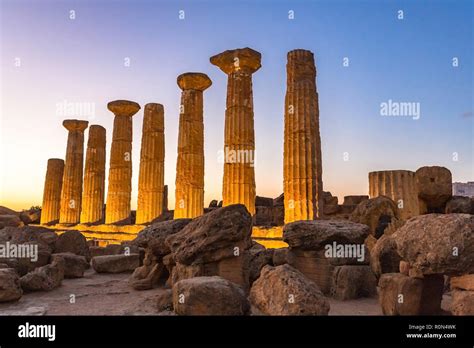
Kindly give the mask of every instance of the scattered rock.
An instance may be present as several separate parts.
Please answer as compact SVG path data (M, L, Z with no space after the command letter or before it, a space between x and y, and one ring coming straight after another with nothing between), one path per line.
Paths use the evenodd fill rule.
M366 225L342 220L306 220L293 222L284 226L283 233L283 240L289 244L290 248L298 248L304 250L316 250L323 249L328 244L335 242L339 244L362 244L369 233L369 229Z
M171 289L165 289L162 293L157 296L157 308L159 312L168 311L173 311L173 290Z
M399 271L399 267L401 259L397 251L397 246L395 241L387 235L383 235L382 237L378 239L376 243L370 252L371 260L370 264L375 275L378 279L383 273L396 273Z
M451 289L456 290L454 289L465 290L474 291L474 274L467 274L462 276L456 277L451 277L450 280L450 285Z
M454 290L456 291L452 291L452 300L451 311L453 315L465 315L474 316L474 291Z
M4 227L19 227L24 226L24 223L23 223L18 215L0 215L0 224Z
M344 197L343 205L357 205L364 201L368 200L370 196L366 195L350 195Z
M249 304L243 290L233 283L227 280L217 276L211 277L198 277L182 280L176 283L173 287L173 306L176 313L180 315L245 315L249 310Z
M249 280L252 284L260 275L261 269L266 265L273 265L273 257L274 249L268 249L262 248L264 249L251 249L249 253L250 253L250 259Z
M65 232L59 236L55 244L55 252L58 253L70 252L74 254L84 256L89 263L91 258L88 244L86 239L81 233L77 231L72 230Z
M58 258L50 264L37 268L33 271L28 273L20 278L20 282L21 286L24 291L49 291L60 286L62 281L64 278L64 273L65 263L62 258Z
M99 256L92 258L92 266L94 270L98 273L116 273L129 272L133 271L140 266L140 261L139 254L131 254L129 255L111 255Z
M407 221L404 226L397 230L392 236L396 243L398 252L401 257L410 264L410 271L416 272L426 275L433 274L460 275L468 273L474 273L474 216L466 214L430 214L414 217Z
M333 275L334 279L334 284L332 290L332 296L339 300L346 300L355 299L363 297L372 297L376 295L377 291L376 292L377 281L370 267L366 265L345 265L335 267Z
M283 248L274 249L272 263L275 266L277 266L288 263L287 262L287 255L289 250L287 247Z
M467 197L461 196L454 196L447 202L446 206L445 211L446 214L457 213L470 214L474 214L474 198Z
M14 269L10 268L0 268L0 303L3 302L16 301L20 299L23 293L23 292L20 286L20 279L18 275Z
M350 221L364 224L370 227L370 234L377 238L381 236L392 221L400 218L400 213L395 203L389 198L385 196L379 196L377 197L366 200L360 203L352 213L350 217Z
M420 213L443 213L445 210L445 205L452 196L452 177L451 173L447 168L438 166L426 166L418 169L415 174L416 185L419 199L420 199Z
M82 278L85 271L89 266L84 256L77 255L67 252L69 253L62 253L52 254L51 259L53 263L59 259L57 258L62 258L64 261L64 278Z
M262 270L260 277L253 284L250 293L250 300L252 304L257 310L266 315L327 315L329 311L330 307L329 303L323 295L316 284L308 279L301 273L289 265L283 265L275 267L266 265Z
M213 262L226 258L234 256L237 248L241 251L247 249L252 245L251 236L252 218L244 205L236 204L217 209L200 217L194 219L179 232L168 237L166 241L172 251L175 261L184 264Z
M218 204L218 201L216 200L211 200L210 205L209 203L209 208L216 208Z

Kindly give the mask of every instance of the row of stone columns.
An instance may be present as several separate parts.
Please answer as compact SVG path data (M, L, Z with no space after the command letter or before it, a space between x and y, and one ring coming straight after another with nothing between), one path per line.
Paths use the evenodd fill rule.
M284 183L285 203L285 222L316 218L322 210L322 175L318 99L315 80L316 72L313 55L310 51L296 50L288 53L287 76L287 93L285 103ZM228 76L224 144L224 171L222 188L223 206L239 203L244 204L251 214L255 214L255 144L252 76L261 66L261 54L249 48L224 51L210 58L210 62L218 67ZM82 182L83 140L88 121L66 120L63 125L69 130L67 151L63 174L59 160L49 160L45 185L42 223L51 223L58 219L60 223L95 223L103 220L103 209L105 185L105 128L96 125L90 126L83 187ZM182 91L180 110L177 165L176 169L175 218L193 218L204 213L204 148L203 93L212 83L207 75L200 73L187 73L179 76L177 82ZM108 103L108 109L115 114L111 150L105 224L129 224L131 216L132 142L132 118L141 108L133 101L118 100ZM140 162L138 202L136 217L136 224L148 223L161 214L163 207L165 143L164 139L164 112L163 105L153 103L145 105ZM58 191L60 195L59 213L57 211Z

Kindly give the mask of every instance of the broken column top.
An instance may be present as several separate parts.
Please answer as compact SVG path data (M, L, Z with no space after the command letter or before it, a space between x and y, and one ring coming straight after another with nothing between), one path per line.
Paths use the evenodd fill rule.
M207 75L203 73L193 72L188 72L178 76L177 81L178 86L183 90L190 90L188 89L194 90L203 91L208 88L212 85L212 81L210 79Z
M48 160L48 165L51 164L51 165L53 164L60 165L64 164L64 160L62 159L55 158L51 158L49 159Z
M296 73L295 77L298 81L298 77L306 76L310 76L312 79L316 74L316 70L314 58L314 54L311 51L302 49L294 49L296 50L289 51L287 55L288 62L287 67L292 67Z
M164 108L162 104L156 103L147 103L145 106L143 124L143 131L157 131L164 132Z
M63 125L67 130L72 131L74 130L79 131L83 131L87 128L88 124L88 121L73 119L63 120Z
M104 145L106 141L106 131L104 127L99 125L91 125L89 128L89 133L88 142L89 146L97 146Z
M243 48L225 51L219 54L212 56L210 59L211 64L218 66L224 73L229 74L235 71L242 70L246 72L253 73L258 70L261 66L261 54L253 49L246 47L248 48Z
M125 116L130 117L137 113L140 109L140 105L137 103L132 101L124 100L114 100L116 101L112 101L107 104L107 108L117 116Z

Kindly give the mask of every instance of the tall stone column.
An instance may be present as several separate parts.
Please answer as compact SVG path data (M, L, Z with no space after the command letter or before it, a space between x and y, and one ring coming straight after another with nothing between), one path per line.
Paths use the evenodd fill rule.
M76 120L63 120L63 126L69 131L68 138L62 189L61 193L60 212L60 216L59 223L66 224L76 224L80 222L81 203L82 193L83 166L84 148L84 131L88 125L88 121Z
M103 213L105 189L105 172L106 150L106 132L105 128L99 125L90 125L89 130L88 143L87 147L84 178L81 215L80 219L81 223L94 223L103 222Z
M150 222L162 214L163 207L164 175L165 145L164 130L164 109L162 104L150 103L145 105L143 124L140 164L138 195L138 202L136 216L136 224L141 224Z
M179 76L177 80L178 86L182 89L180 113L178 143L178 151L176 175L176 185L174 218L193 218L202 215L204 211L204 134L203 111L203 91L211 86L212 82L206 74L200 73L186 73Z
M377 171L369 173L369 194L371 199L382 195L391 198L397 205L400 211L400 215L402 219L406 220L419 214L418 200L416 186L415 173L407 170L393 170L389 171Z
M60 210L60 202L64 168L64 161L61 159L48 159L47 166L43 195L43 199L40 223L43 224L53 224L59 222Z
M140 110L140 105L132 101L122 100L117 100L108 103L108 109L115 114L112 142L111 147L106 208L106 224L131 224L131 206L130 208L131 194L132 164L132 138L133 131L132 116Z
M318 95L316 85L316 70L313 52L306 50L299 49L288 52L287 58L287 90L285 100L284 135L284 193L285 223L301 220L312 220L323 215L323 194L322 171L321 141L319 127L319 110Z
M254 166L255 162L255 147L252 76L261 66L261 54L249 48L242 48L223 52L210 58L211 63L217 66L228 76L226 110L225 115L225 128L223 157L224 161L223 190L223 206L240 203L245 205L249 212L253 215L255 214L255 199L256 195Z

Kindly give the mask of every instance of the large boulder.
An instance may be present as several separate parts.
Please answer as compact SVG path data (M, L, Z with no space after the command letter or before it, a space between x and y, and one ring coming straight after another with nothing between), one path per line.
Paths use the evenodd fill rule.
M2 302L15 301L21 298L23 292L20 286L20 279L18 275L14 269L10 268L0 268L0 303Z
M454 290L456 291L452 291L452 299L451 310L453 315L465 315L474 316L474 291Z
M41 213L41 209L33 208L31 209L22 211L22 212L18 214L23 223L27 225L30 224L39 224L40 222Z
M179 232L167 237L166 242L169 246L173 254L175 261L184 264L213 262L226 258L235 256L236 252L240 253L251 246L252 218L244 205L236 204L217 209L200 217L194 219Z
M261 269L266 265L273 265L273 257L274 249L268 249L262 248L264 249L251 248L249 251L250 256L249 267L249 280L252 284L260 275Z
M384 234L385 229L395 220L400 219L400 213L397 206L393 200L385 196L378 196L378 197L369 199L361 202L352 213L350 217L350 221L364 224L370 227L370 234L377 238Z
M372 297L376 295L377 291L376 292L377 281L370 267L366 265L345 265L335 267L333 275L333 281L332 296L339 300L346 300L355 299L363 297Z
M157 257L161 258L171 252L170 248L165 242L166 238L180 231L191 222L191 219L178 219L174 220L155 223L147 227L138 234L136 238L132 241L132 245L134 245L145 248Z
M370 264L374 273L378 278L384 273L396 273L399 271L399 267L401 259L397 251L397 247L396 243L392 237L385 235L378 239L370 253Z
M474 216L466 214L429 214L411 218L391 236L396 243L398 252L401 257L410 264L410 270L426 275L433 274L459 275L470 273L474 273Z
M437 315L441 314L441 303L444 286L444 279L442 275L436 275L430 276L420 279L410 277L400 273L385 273L380 277L379 284L379 301L384 315Z
M91 263L94 270L98 273L116 273L131 272L140 266L140 258L139 254L134 254L126 255L113 255L97 256L93 258Z
M474 214L474 198L467 197L461 196L454 196L447 202L446 206L445 211L446 214L457 213L470 214Z
M327 315L329 311L330 307L329 303L323 295L316 284L308 279L301 273L287 264L275 267L267 265L263 268L259 277L253 284L250 293L250 301L257 311L267 315Z
M19 215L18 211L17 213L16 211L4 206L0 206L0 215Z
M65 268L64 260L58 257L55 261L50 264L37 268L33 271L25 275L20 278L20 282L21 286L24 291L49 291L60 286L62 281L64 278L64 266Z
M447 168L438 166L426 166L418 169L415 174L416 187L420 201L420 213L443 213L447 202L452 196L452 177L451 173Z
M298 248L302 250L318 250L322 249L327 245L335 242L338 244L362 244L369 233L369 229L366 225L342 220L305 220L290 223L284 226L283 233L283 240L289 244L290 248Z
M4 227L20 227L25 225L18 215L0 215L0 225Z
M79 232L74 230L63 232L60 236L59 236L55 244L55 252L58 253L70 252L74 254L84 256L88 262L91 259L89 247L86 238Z
M64 278L79 278L83 277L85 271L89 266L89 265L84 256L76 255L72 253L66 252L68 253L58 253L50 255L52 264L60 258L64 260Z
M182 280L173 285L173 304L174 310L177 314L182 315L245 315L249 310L249 304L243 290L232 282L217 276L210 277L198 277Z

